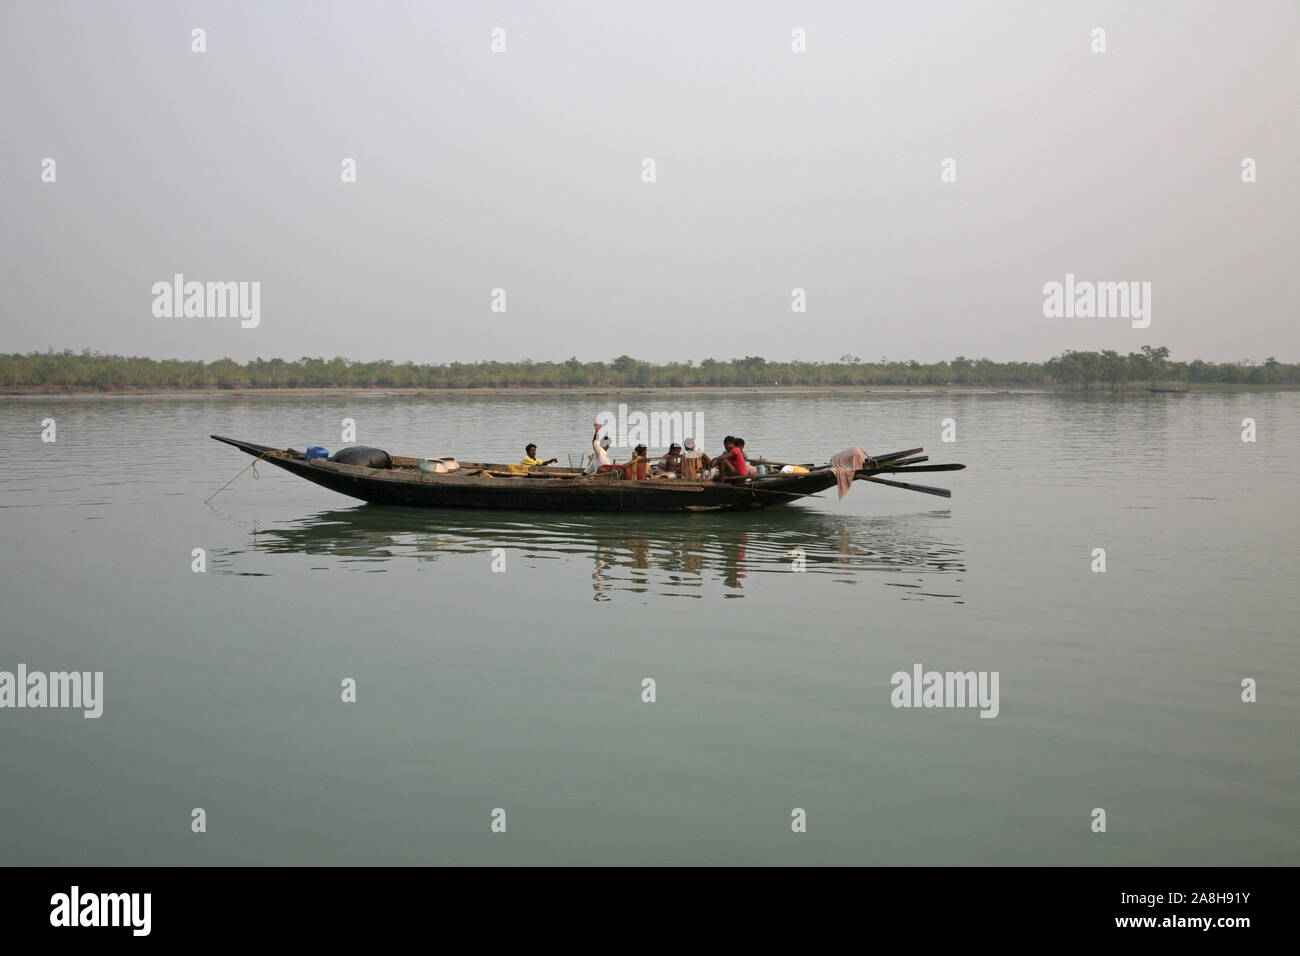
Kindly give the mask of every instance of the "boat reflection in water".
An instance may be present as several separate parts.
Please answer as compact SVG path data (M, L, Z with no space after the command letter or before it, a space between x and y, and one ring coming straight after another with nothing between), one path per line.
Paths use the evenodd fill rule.
M618 591L669 596L703 597L707 583L719 580L727 597L741 597L762 573L790 573L801 565L807 574L830 574L835 581L851 584L874 577L901 589L904 599L938 598L963 603L958 588L966 571L961 547L937 538L949 511L881 517L840 516L803 510L766 511L759 522L749 515L647 515L609 513L582 520L573 515L416 509L361 505L353 508L326 511L254 534L254 548L263 553L329 555L341 569L376 571L375 564L401 560L436 561L455 555L490 553L495 548L506 547L510 561L529 566L545 560L588 558L595 566L591 576L595 600L607 600Z

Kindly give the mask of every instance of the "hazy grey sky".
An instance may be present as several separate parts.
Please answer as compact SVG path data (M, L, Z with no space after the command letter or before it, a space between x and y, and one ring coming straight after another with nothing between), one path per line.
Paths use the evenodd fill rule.
M836 359L990 357L1036 361L1063 350L1170 345L1176 358L1300 360L1300 121L1300 2L659 2L4 2L0 4L0 267L4 284L0 352L53 348L193 358L323 355L422 361L741 357ZM1070 272L1085 280L1152 282L1152 326L1136 330L1126 319L1045 319L1042 286ZM155 318L151 286L179 272L194 281L260 281L261 325L249 330L232 318ZM807 290L807 314L791 313L792 288ZM490 312L491 289L506 289L507 312ZM357 159L357 183L341 182L343 158ZM193 28L206 29L207 52L191 52ZM1245 157L1257 161L1257 183L1240 181ZM941 162L955 158L957 182L941 183ZM57 182L41 182L44 158L56 160ZM657 182L642 182L642 159L655 159ZM792 52L793 29L806 30L806 53ZM506 52L492 53L492 29L505 30ZM1091 52L1096 27L1105 29L1106 53Z

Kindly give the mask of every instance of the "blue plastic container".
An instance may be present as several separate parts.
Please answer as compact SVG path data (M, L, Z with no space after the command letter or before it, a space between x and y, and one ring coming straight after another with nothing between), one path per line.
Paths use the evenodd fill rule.
M309 446L305 453L305 460L308 462L316 458L328 458L329 454L328 450L320 446Z

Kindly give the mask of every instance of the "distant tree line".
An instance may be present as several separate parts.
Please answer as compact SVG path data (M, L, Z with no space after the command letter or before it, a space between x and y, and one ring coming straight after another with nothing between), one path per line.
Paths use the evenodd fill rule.
M582 362L575 358L560 362L487 362L432 364L351 361L343 358L258 359L242 364L225 357L212 362L130 357L69 350L0 355L0 388L80 391L333 387L342 388L513 388L848 386L1031 386L1067 389L1124 391L1132 388L1205 384L1300 385L1300 364L1281 363L1271 356L1259 364L1248 360L1231 363L1170 361L1168 348L1147 346L1133 353L1067 351L1042 363L1002 362L961 357L926 365L915 361L866 362L847 354L837 362L771 362L759 357L652 364L624 355L609 362Z

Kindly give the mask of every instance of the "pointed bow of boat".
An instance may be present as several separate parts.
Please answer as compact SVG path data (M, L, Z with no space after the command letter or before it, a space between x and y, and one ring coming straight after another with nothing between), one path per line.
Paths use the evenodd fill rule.
M271 447L213 434L209 436L215 440L235 447L253 456L259 456L269 451L274 451L278 449Z

